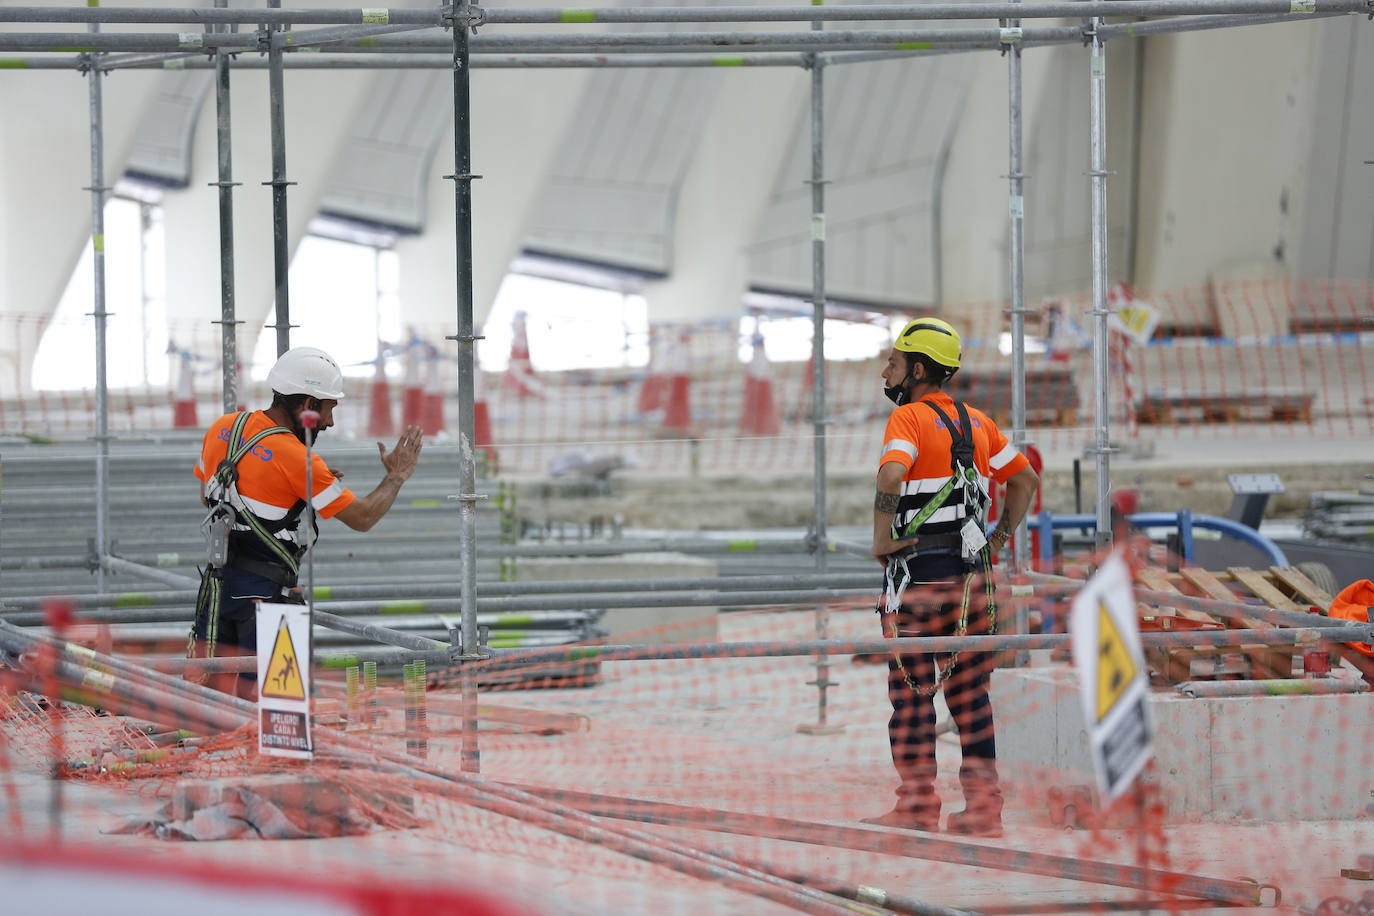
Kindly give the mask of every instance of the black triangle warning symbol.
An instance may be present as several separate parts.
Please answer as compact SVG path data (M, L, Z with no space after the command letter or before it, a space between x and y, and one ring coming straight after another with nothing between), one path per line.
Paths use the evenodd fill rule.
M1120 699L1136 676L1136 667L1112 617L1104 603L1099 601L1097 701L1097 719L1100 723Z
M260 687L260 695L269 697L305 701L306 697L304 685L295 650L285 616L279 618L279 624L267 669L265 682Z

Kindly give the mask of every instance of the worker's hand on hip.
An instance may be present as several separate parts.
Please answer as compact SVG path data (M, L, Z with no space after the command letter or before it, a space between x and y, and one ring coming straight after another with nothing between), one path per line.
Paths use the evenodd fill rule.
M872 553L879 562L886 566L888 556L909 547L916 545L919 540L918 536L901 539L893 539L890 535L886 536L875 535L872 549Z
M399 438L395 448L388 454L383 444L377 442L381 461L388 475L395 475L404 480L409 478L415 470L423 443L423 434L420 428L415 425L406 428Z

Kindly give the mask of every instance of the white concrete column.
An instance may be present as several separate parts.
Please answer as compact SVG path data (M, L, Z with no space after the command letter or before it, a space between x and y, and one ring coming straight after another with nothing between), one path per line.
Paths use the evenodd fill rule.
M1314 55L1321 29L1302 25L1277 24L1149 38L1145 59L1136 284L1147 290L1202 285L1218 267L1234 275L1236 268L1248 264L1261 273L1270 270L1279 241L1303 224L1301 220L1282 212L1283 191L1303 186L1313 123L1312 95L1320 66Z
M91 219L90 174L89 86L86 78L74 72L0 70L0 173L6 177L0 184L0 323L0 396L28 392L41 323L52 315L90 237ZM145 95L151 87L156 74L124 72L108 77L102 86L105 184L108 188L123 171ZM14 316L26 316L21 327Z
M263 324L273 307L273 241L271 188L262 183L271 179L270 123L267 72L260 70L235 70L232 75L231 100L234 181L242 183L233 191L236 309L240 324L239 353L247 367ZM196 125L191 184L186 190L168 193L163 199L167 254L167 315L174 336L180 328L193 327L195 339L214 342L207 352L218 352L219 327L209 323L220 318L220 269L217 190L209 184L217 180L216 114L213 92L207 99ZM297 183L288 190L289 247L293 252L304 236L327 185L338 145L346 138L373 74L367 71L329 71L287 70L285 77L286 145L287 179ZM307 338L310 328L303 327L292 333Z
M475 326L480 330L512 259L519 253L532 209L561 150L564 134L590 73L584 70L520 70L475 68L471 80L472 170L482 178L473 182L473 285ZM402 324L454 326L456 319L454 184L441 176L454 173L451 110L445 113L449 126L431 165L424 233L398 242Z
M696 151L679 190L674 231L671 275L665 280L649 284L644 291L651 322L675 322L739 314L747 283L747 249L755 237L791 143L797 141L799 119L806 117L809 81L805 70L777 68L744 71L733 70L720 74L717 95ZM809 132L799 134L808 143Z

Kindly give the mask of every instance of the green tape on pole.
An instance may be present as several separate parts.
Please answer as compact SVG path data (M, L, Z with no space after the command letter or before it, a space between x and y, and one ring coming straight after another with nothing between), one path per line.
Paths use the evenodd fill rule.
M116 596L113 606L120 607L142 606L149 603L150 599L147 594L137 593L129 593Z
M358 660L357 656L326 657L318 660L318 664L325 668L332 669L346 668L358 664Z
M527 626L535 622L532 614L504 614L498 616L495 621L495 625L500 626Z
M421 613L426 611L426 602L412 600L410 601L389 602L382 605L381 614L406 614Z
M905 42L896 44L895 47L898 50L929 50L934 48L933 42Z
M595 10L583 9L567 9L560 12L560 22L565 23L592 23L597 21L597 15Z
M594 647L578 648L570 649L566 656L568 660L580 660L585 659L598 658L600 653L599 649Z
M757 549L757 543L754 539L730 540L727 545L727 550L733 552L749 552Z
M0 69L28 69L28 63L25 59L0 59Z
M99 49L94 47L84 46L52 46L46 50L54 52L75 53L98 53Z
M87 0L88 7L94 8L99 6L99 0Z
M503 634L501 638L494 638L489 640L489 646L493 648L503 648L507 649L520 648L526 648L523 641L527 634L519 632L512 632L508 634Z
M439 507L443 505L443 501L438 499L415 499L410 501L410 505L414 507L430 508L435 507Z
M332 587L326 586L318 586L313 589L313 596L315 600L322 600L326 601L332 599Z
M365 24L377 24L384 25L389 24L389 11L384 8L364 8L361 10L362 16L362 22Z
M714 65L720 67L740 67L745 65L745 58L741 56L716 56L713 60Z
M93 250L99 254L104 252L104 234L96 234L92 236Z

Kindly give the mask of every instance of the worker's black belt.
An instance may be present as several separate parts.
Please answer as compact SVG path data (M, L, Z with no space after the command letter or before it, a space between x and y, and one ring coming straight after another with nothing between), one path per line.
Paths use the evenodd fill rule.
M297 575L286 567L264 561L238 555L231 555L226 565L247 573L259 576L269 580L286 589L294 588L297 584Z
M907 558L936 553L949 553L962 554L963 546L963 537L958 533L945 534L918 535L916 543L897 552L895 556L902 558Z

